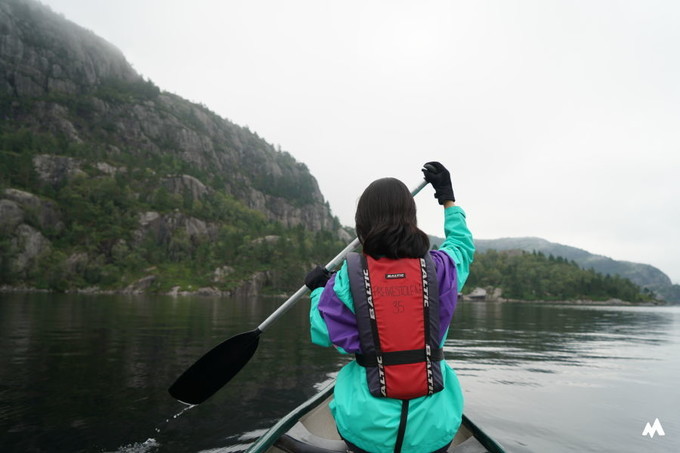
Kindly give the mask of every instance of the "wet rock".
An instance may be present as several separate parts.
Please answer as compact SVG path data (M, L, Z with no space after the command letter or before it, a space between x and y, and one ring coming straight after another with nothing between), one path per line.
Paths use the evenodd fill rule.
M14 270L19 273L24 273L34 268L39 258L48 253L51 248L51 243L39 231L28 225L22 224L17 227L15 235L11 242L11 248L14 252L15 256L11 264Z
M157 279L157 276L151 275L142 278L132 283L125 288L122 292L125 294L142 294L148 291L151 286Z
M24 213L20 206L16 202L5 199L0 199L0 234L6 235L12 233L18 225L22 223L24 218Z
M26 215L25 218L31 218L43 231L51 229L57 232L62 231L64 227L58 207L55 203L30 193L16 189L10 188L4 190L3 197L16 203L21 206Z
M229 275L233 273L235 270L233 267L226 265L215 269L213 273L213 279L212 279L214 283L224 283Z
M76 159L69 157L43 154L35 156L33 159L34 166L40 180L49 185L55 187L60 185L69 179L79 175L85 176L87 174L81 168L81 163Z
M187 192L195 202L205 196L209 191L208 187L204 185L201 181L194 177L189 175L179 175L168 177L163 179L162 184L167 188L169 192L182 195Z

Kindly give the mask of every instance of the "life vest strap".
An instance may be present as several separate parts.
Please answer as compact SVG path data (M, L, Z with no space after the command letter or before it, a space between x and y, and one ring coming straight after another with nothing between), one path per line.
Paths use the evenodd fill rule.
M383 366L401 365L408 364L426 362L427 360L426 349L417 349L415 350L384 352L382 354L382 362ZM358 364L363 367L378 367L378 362L377 354L373 353L365 354L356 353L355 356ZM444 354L443 347L431 350L430 361L437 362L444 359Z

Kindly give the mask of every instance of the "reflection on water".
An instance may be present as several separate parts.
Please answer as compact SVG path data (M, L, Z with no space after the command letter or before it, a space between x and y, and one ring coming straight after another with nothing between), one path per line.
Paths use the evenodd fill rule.
M190 409L169 397L166 390L176 377L211 347L233 335L254 328L278 306L279 300L53 295L0 295L0 438L0 451L7 452L236 452L245 450L263 431L333 378L348 359L331 350L309 344L307 302L302 302L262 336L256 355L235 379L208 401ZM463 385L468 415L513 452L680 451L680 402L676 384L680 369L680 309L600 307L518 304L462 303L454 317L445 350ZM658 417L668 435L652 439L640 436L646 423Z
M445 348L448 362L456 369L465 391L467 412L494 436L501 439L510 451L632 451L676 451L680 446L680 419L677 409L680 399L675 383L680 372L680 308L650 307L597 307L560 305L467 303L456 313ZM652 440L641 435L646 422L658 417L666 427L674 427L676 435Z
M272 299L247 300L195 298L51 295L6 295L0 295L0 415L0 451L72 452L85 451L198 451L225 445L226 437L270 426L279 417L313 394L315 384L326 379L328 373L337 370L337 357L321 348L308 347L306 303L302 303L263 336L254 358L232 382L210 400L177 417L185 406L170 397L166 390L177 376L214 345L233 335L253 328L277 307L280 301Z
M672 328L677 316L669 316L669 309L641 308L629 309L556 305L544 306L537 304L466 304L456 315L445 349L450 363L460 371L469 371L468 375L473 376L475 370L480 371L522 364L524 372L555 373L554 367L570 366L599 368L613 366L611 360L656 360L645 353L647 347L659 346L677 340L677 334Z

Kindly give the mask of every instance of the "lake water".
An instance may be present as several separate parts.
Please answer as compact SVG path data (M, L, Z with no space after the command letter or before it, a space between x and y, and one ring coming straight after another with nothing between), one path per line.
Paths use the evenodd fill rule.
M0 294L0 452L193 452L222 453L242 451L269 426L328 382L347 359L330 350L310 345L308 338L307 302L302 302L264 333L255 356L239 375L211 399L188 410L166 393L175 378L212 346L233 335L257 327L282 301L269 298L254 300L156 297ZM447 359L457 371L464 388L467 414L510 452L680 452L680 307L604 307L464 302L456 313L446 347ZM645 425L658 418L666 435L642 436Z

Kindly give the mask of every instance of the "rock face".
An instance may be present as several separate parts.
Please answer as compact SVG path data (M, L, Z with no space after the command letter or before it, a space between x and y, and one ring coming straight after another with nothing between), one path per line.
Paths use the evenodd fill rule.
M0 5L0 94L19 96L39 96L51 93L65 93L72 94L81 93L101 83L103 79L112 78L134 81L142 78L129 65L120 51L110 44L92 33L51 12L50 10L34 1L12 0L3 0ZM50 43L42 47L41 43Z
M26 273L35 267L36 261L43 255L49 252L50 248L50 242L38 231L27 224L22 224L17 227L11 243L10 251L15 257L11 266L13 271L21 275Z
M0 195L0 237L9 238L9 243L5 250L7 261L4 265L12 272L23 276L33 269L41 257L49 253L51 246L50 241L37 229L58 231L64 228L55 204L47 200L43 200L32 194L14 189L6 189Z
M61 184L67 180L76 176L85 174L80 168L81 163L76 159L69 157L50 155L38 155L33 158L34 167L40 179L48 185L55 187Z
M141 243L174 246L185 259L201 248L203 254L211 254L205 242L234 241L234 231L249 223L243 217L256 216L283 228L300 227L309 232L331 231L336 236L343 233L307 167L249 130L216 115L208 109L161 90L135 72L118 49L101 38L51 11L36 0L0 0L0 144L0 270L11 270L19 275L36 275L39 261L56 249L51 259L62 264L63 270L52 270L47 278L57 282L65 273L113 284L120 278L111 269L152 258L133 254ZM159 283L145 274L126 281L126 290L137 293ZM250 291L272 279L266 271L246 281L243 291ZM59 249L65 243L94 230L94 235L75 246ZM278 252L273 244L262 244L258 249L262 256ZM215 282L225 281L228 272L217 273ZM102 216L116 225L100 225ZM19 176L6 178L4 172L16 172ZM229 269L229 263L216 263L222 269ZM225 212L234 214L233 224Z
M92 33L57 15L34 0L4 0L0 5L0 95L10 100L31 100L23 103L15 102L4 108L5 119L21 127L63 138L66 143L101 146L104 142L108 148L104 153L112 156L126 154L147 159L171 159L184 166L191 166L218 180L212 188L225 191L250 207L287 226L301 225L315 231L335 228L337 223L326 206L316 181L305 166L248 130L219 117L205 108L160 90L135 72L118 49ZM55 185L82 172L78 163L73 157L52 154L38 156L34 162L38 173L48 184ZM188 189L196 199L208 190L208 182L184 175L168 175L163 182L171 191ZM80 95L76 99L67 95Z
M209 192L209 188L202 183L201 181L194 177L189 175L178 175L164 178L162 182L165 187L172 193L181 195L188 191L193 201L199 200Z
M10 188L5 190L2 196L5 199L0 199L0 204L7 201L12 202L19 206L22 213L22 221L25 214L42 230L52 229L56 231L61 231L64 227L58 207L54 202L39 197L27 192Z
M150 211L140 214L139 221L139 228L134 232L135 242L138 243L149 237L154 241L158 243L168 243L177 232L181 232L187 236L190 240L204 237L209 240L214 240L217 234L218 226L204 222L203 220L180 213L161 214L153 211Z
M9 235L13 233L18 225L22 224L24 217L24 213L17 203L10 200L0 199L0 234Z

